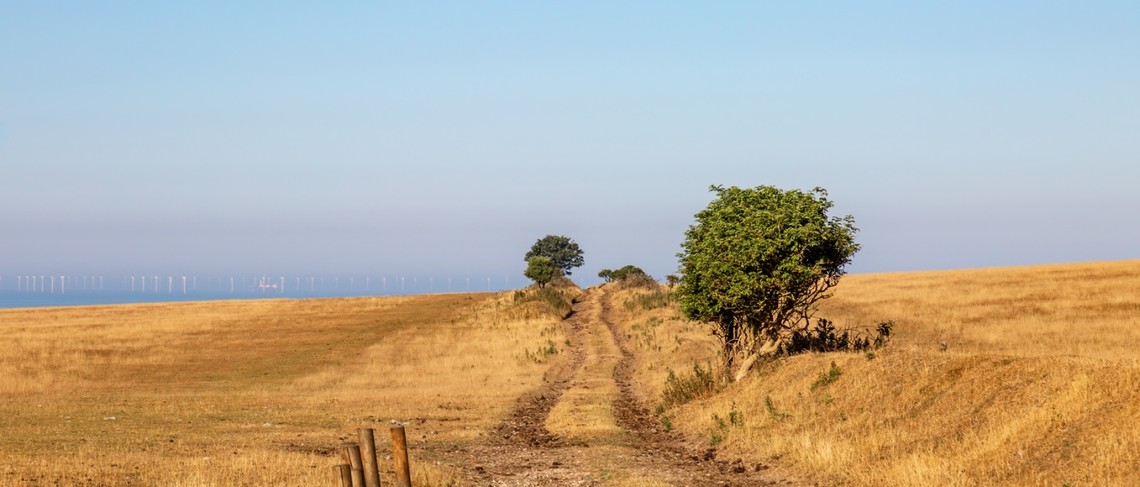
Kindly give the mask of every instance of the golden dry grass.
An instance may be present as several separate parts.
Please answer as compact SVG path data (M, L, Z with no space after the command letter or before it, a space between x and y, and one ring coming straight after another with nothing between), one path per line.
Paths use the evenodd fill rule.
M716 443L724 457L772 463L807 481L841 485L959 486L1006 485L1140 485L1140 331L1140 261L993 269L847 276L821 314L842 323L869 325L886 318L898 321L891 345L872 356L852 353L807 354L771 363L715 396L664 413L696 443ZM633 310L625 317L632 337L652 323L653 332L639 348L645 396L658 398L666 367L679 370L712 356L705 347L714 343L704 330L678 319L676 307L647 311ZM833 365L842 373L831 384L820 380Z
M0 411L0 485L331 485L332 466L341 460L334 451L360 427L374 427L384 439L390 419L407 423L416 485L446 484L454 479L448 465L436 465L425 445L442 445L480 436L502 417L518 395L540 383L545 366L533 351L564 340L559 322L535 302L519 304L509 295L452 294L410 297L186 303L0 311Z
M0 466L0 485L328 485L338 456L330 453L363 426L384 429L390 419L408 423L417 485L444 485L455 479L447 457L436 452L478 440L503 417L518 395L539 385L546 367L544 349L564 347L562 325L538 302L518 303L512 295L452 295L400 298L192 303L0 311ZM885 318L898 321L892 345L874 355L843 353L803 355L766 364L717 395L665 411L660 415L701 448L716 444L722 457L769 463L808 482L844 485L1140 485L1140 322L1140 261L994 269L848 276L821 312L838 322L869 326ZM659 399L668 370L689 371L695 363L715 365L716 343L702 324L683 321L674 305L645 309L647 290L634 288L609 292L613 312L638 356L637 380L644 398ZM548 417L548 426L563 436L619 434L606 412L582 407L588 394L613 396L602 377L612 374L614 345L602 335L587 336L594 361L584 364L578 383ZM842 373L825 385L819 380L833 365ZM605 482L635 485L640 478L615 476Z
M845 277L832 300L825 302L821 313L842 322L869 325L881 319L896 319L905 329L893 346L913 350L934 350L940 341L948 342L947 352L999 354L1022 356L1053 356L1064 355L1109 359L1140 358L1140 284L1140 261L1127 261L950 271L853 275Z

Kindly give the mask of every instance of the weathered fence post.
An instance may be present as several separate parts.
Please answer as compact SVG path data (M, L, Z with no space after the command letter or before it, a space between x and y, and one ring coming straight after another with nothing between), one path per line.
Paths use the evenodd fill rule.
M374 436L374 430L371 428L361 428L357 430L363 463L363 474L365 487L380 487L380 482Z
M352 487L365 487L363 473L361 451L359 445L346 445L344 448L345 455L347 456L351 466L351 479Z
M397 487L411 487L410 474L406 438L405 429L403 425L393 425L390 429L392 448L392 452L395 469Z
M352 484L351 465L347 464L340 464L333 467L336 475L336 480L335 487L353 487Z

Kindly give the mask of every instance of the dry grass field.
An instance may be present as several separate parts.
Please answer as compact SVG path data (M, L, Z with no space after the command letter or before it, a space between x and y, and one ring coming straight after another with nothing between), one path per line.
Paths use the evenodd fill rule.
M1132 261L953 271L856 275L846 277L820 314L843 324L870 326L883 319L897 320L892 344L872 355L851 353L807 354L766 364L719 394L664 411L663 420L686 433L691 441L717 447L721 457L771 463L804 481L833 485L968 486L1009 485L1063 486L1140 485L1140 262ZM646 398L659 398L668 368L680 372L713 357L708 352L715 344L699 324L682 321L675 306L647 310L635 305L638 291L623 291L629 336L639 343L641 387Z
M437 464L433 452L482 435L497 422L519 394L541 383L550 350L562 347L563 335L558 319L542 302L518 302L510 294L451 294L412 297L247 301L133 305L0 311L0 436L0 485L197 486L220 485L331 486L333 465L341 462L336 449L361 427L377 427L379 438L386 438L389 420L406 422L416 485L448 485L455 473L445 464Z
M505 293L406 297L159 304L0 311L0 485L29 486L52 485L331 485L337 448L363 426L384 430L391 420L407 423L416 485L464 484L474 468L463 451L485 441L522 395L541 386L551 364L566 358L571 335L548 304ZM807 354L767 363L718 392L657 413L663 427L682 432L693 449L717 448L719 458L770 466L776 477L823 485L977 486L1000 485L1140 485L1140 261L848 276L820 313L843 325L870 326L885 318L897 321L893 342L874 353ZM651 407L660 402L668 374L691 375L695 365L715 370L716 344L704 324L684 321L664 290L622 289L610 283L587 309L604 309L636 357L635 386ZM630 439L600 405L613 403L616 345L595 327L574 346L590 351L567 391L545 420L546 427L571 444L589 444L593 450ZM612 476L597 477L602 484L633 485L615 464Z

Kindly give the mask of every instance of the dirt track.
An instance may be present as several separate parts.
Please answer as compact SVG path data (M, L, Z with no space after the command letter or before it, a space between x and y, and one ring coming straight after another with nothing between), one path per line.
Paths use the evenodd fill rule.
M604 289L592 288L579 298L567 323L569 347L551 368L542 387L521 397L511 413L484 443L470 448L464 476L475 485L511 486L582 486L603 485L718 486L790 485L767 474L764 466L717 460L714 451L688 451L677 433L665 432L636 395L631 381L634 357L616 323L609 319L611 302Z

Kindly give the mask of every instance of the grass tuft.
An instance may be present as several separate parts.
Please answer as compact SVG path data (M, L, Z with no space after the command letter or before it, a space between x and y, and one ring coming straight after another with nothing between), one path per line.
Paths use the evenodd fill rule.
M664 389L662 393L662 404L667 408L682 405L694 400L710 396L720 391L727 385L729 378L727 372L722 369L713 367L710 363L703 367L699 364L693 364L691 371L679 374L675 373L672 369L668 369Z

